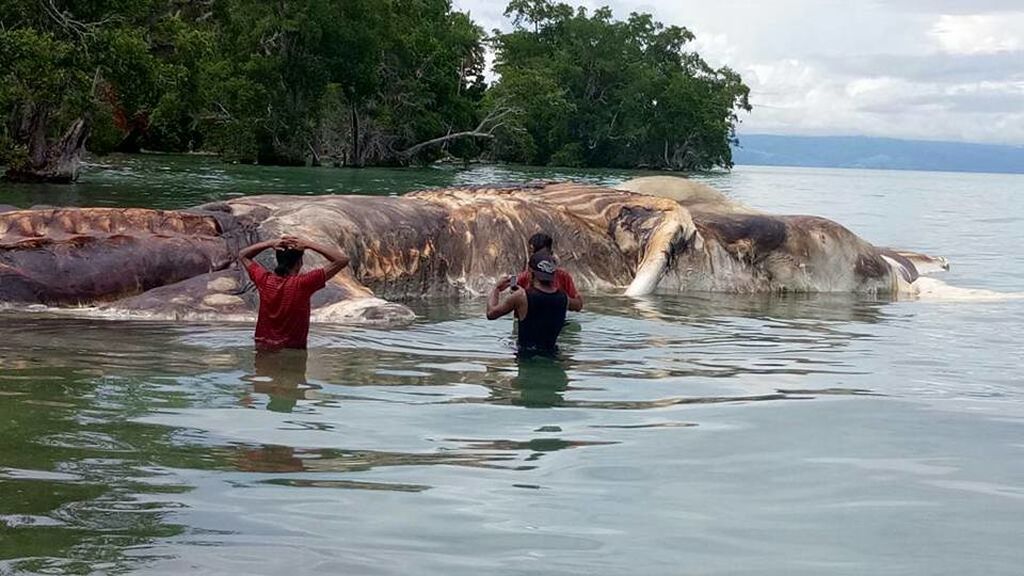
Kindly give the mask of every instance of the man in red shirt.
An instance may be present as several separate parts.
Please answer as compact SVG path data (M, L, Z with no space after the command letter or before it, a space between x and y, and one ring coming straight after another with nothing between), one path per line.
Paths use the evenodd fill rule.
M563 291L568 296L568 309L574 311L581 311L583 304L582 297L577 291L572 276L559 266L554 273L554 285L557 291ZM536 233L528 241L531 257L535 254L545 254L552 258L553 239L547 233ZM516 284L523 289L528 289L532 283L532 272L528 268L520 273L516 279Z
M259 311L255 334L256 348L262 350L275 350L285 348L306 349L310 317L310 299L314 293L324 287L327 280L337 274L348 264L349 260L341 251L289 236L283 236L279 239L261 242L240 251L239 260L258 289L259 295ZM326 266L300 274L304 251L308 248L324 256L329 261ZM262 251L271 247L275 248L277 265L272 273L252 259Z

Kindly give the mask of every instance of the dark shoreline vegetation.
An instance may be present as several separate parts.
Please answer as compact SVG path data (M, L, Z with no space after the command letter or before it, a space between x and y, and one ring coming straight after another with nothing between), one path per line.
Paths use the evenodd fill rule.
M748 88L731 68L713 68L687 46L695 37L686 28L664 25L641 13L617 20L607 7L591 11L548 0L511 0L505 12L513 27L490 34L445 0L0 0L0 103L5 114L0 123L0 163L8 180L66 182L77 179L82 152L199 152L216 154L225 161L277 165L400 166L447 160L462 162L474 160L544 166L631 168L690 171L730 167L739 111L750 111ZM487 51L493 51L496 79L489 83L484 78Z

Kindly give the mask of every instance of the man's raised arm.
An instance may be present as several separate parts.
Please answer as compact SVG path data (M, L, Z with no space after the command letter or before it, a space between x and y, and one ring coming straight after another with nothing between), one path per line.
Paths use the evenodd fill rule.
M323 267L326 280L337 274L349 264L350 260L341 250L290 236L285 236L283 240L299 249L309 249L314 251L326 258L329 263Z
M488 320L494 320L514 311L519 317L526 304L525 291L516 288L513 293L503 299L501 297L502 292L512 285L514 278L508 277L502 279L494 286L489 294L486 309L486 316Z
M261 242L254 244L239 251L238 258L242 266L247 270L253 263L253 258L261 252L269 248L277 247L281 243L281 239L274 239Z

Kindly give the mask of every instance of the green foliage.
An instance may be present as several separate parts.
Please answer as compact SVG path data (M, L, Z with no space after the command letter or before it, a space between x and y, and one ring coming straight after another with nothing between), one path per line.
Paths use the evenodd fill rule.
M55 38L53 34L46 31L29 29L0 29L0 61L2 65L4 82L0 83L0 100L7 106L16 105L25 100L34 100L41 103L46 102L56 105L60 103L61 93L71 92L78 100L87 86L88 78L79 67L75 52L75 46L68 42Z
M257 0L227 0L219 4L212 19L219 40L219 52L203 66L207 104L203 122L210 146L232 158L277 163L298 163L311 156L332 158L334 162L354 164L394 162L399 151L420 141L474 123L483 91L483 32L464 14L453 11L449 0L308 0L304 2L268 3Z
M583 146L577 142L569 142L552 154L548 162L551 166L568 167L580 167L585 165L586 160Z
M175 98L186 84L188 66L195 66L191 57L175 59L178 39L165 34L169 22L178 18L180 1L171 0L0 0L0 104L10 112L1 130L14 147L26 146L34 164L39 164L48 153L45 147L78 119L86 119L95 131L90 145L98 152L105 152L123 144L127 137L139 137L150 129L150 114L169 98Z
M515 143L500 143L500 158L517 159L528 153L528 163L543 164L630 167L651 167L682 170L703 170L718 166L731 167L730 142L734 141L738 110L749 110L748 89L737 74L728 68L713 69L696 54L685 49L694 36L685 28L661 25L646 14L633 13L625 20L614 20L608 7L591 12L547 0L512 0L505 13L516 26L511 32L495 36L496 68L502 79L492 88L494 98L524 111L520 127L529 137L517 136Z
M738 111L749 109L747 88L729 68L713 69L687 47L693 36L686 28L664 26L643 13L617 21L606 7L592 12L549 0L511 0L506 12L515 29L492 38L500 81L488 88L483 80L486 38L482 29L448 0L221 0L190 2L179 0L0 0L0 105L10 113L0 128L0 161L25 158L31 148L29 132L40 125L51 141L78 117L92 119L91 149L99 154L113 150L216 151L229 161L292 164L314 161L351 165L423 162L447 155L539 164L694 169L728 166Z
M19 166L25 164L28 158L27 149L23 143L19 142L10 134L8 130L4 129L0 134L0 166Z
M98 155L106 155L116 150L123 138L122 132L115 121L113 108L107 105L97 107L93 114L93 120L92 131L89 142L89 150Z

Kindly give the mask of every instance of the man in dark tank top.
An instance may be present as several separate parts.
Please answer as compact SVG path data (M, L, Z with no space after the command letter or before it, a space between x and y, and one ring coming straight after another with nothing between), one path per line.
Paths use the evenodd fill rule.
M555 283L555 273L558 267L550 254L539 252L532 255L529 262L531 274L531 284L525 289L518 289L513 277L504 278L495 285L489 296L487 306L487 318L492 321L513 311L518 321L517 347L521 353L530 353L553 354L557 352L557 339L564 325L569 302L568 297ZM501 293L513 285L512 292L502 300Z

